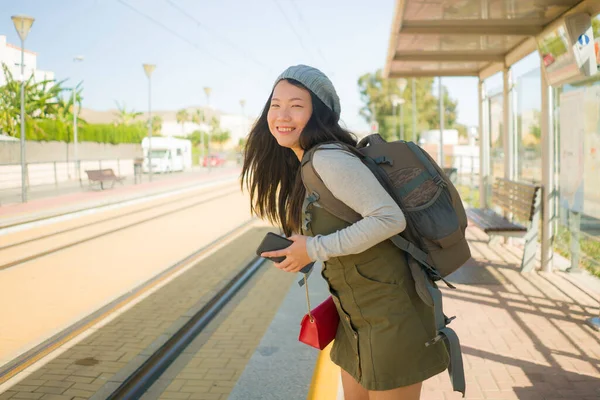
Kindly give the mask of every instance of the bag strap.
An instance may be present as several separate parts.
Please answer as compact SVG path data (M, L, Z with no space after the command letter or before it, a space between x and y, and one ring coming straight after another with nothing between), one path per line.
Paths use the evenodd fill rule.
M443 312L442 294L437 286L427 279L427 287L431 296L433 299L435 323L438 334L431 340L424 344L426 347L436 343L440 340L444 340L449 353L450 359L448 370L454 392L455 391L461 392L465 396L466 387L465 378L464 367L459 339L455 331L446 326L456 317L447 318Z
M439 273L437 269L429 264L427 260L428 254L424 252L418 247L413 243L409 241L400 235L396 235L390 238L390 239L394 245L405 252L409 254L427 270L429 276L435 281L440 280L444 282L449 288L455 289L456 287L449 282L444 279Z
M431 177L438 186L445 186L445 182L428 158L424 154L422 149L413 142L405 142L408 147L419 160L423 164L427 170Z
M308 284L307 280L308 274L304 274L304 284L306 291L306 296L308 315L309 317L311 322L314 322L314 319L311 313L311 307L309 297Z

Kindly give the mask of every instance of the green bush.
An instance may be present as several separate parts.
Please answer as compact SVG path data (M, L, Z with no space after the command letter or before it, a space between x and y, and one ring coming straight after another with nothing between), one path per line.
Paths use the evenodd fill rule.
M141 143L142 139L147 135L147 127L142 123L128 125L100 124L92 124L82 123L78 128L78 140L81 141L117 144L122 143ZM43 119L41 120L29 121L26 125L26 136L27 140L40 141L50 141L73 142L73 128L72 124L66 124L58 120L50 119Z

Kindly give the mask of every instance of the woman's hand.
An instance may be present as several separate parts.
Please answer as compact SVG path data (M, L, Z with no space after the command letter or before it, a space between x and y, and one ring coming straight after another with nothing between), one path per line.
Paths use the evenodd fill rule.
M307 236L299 235L294 235L288 238L288 239L293 241L294 243L287 248L275 251L264 252L260 255L263 257L278 257L285 256L286 258L280 263L274 263L277 268L287 272L297 272L313 261L309 258L306 247Z

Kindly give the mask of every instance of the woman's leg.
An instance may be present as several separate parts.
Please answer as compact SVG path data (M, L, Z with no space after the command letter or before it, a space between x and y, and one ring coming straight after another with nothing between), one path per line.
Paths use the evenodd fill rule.
M369 391L368 394L369 395L368 400L419 400L422 386L422 382L412 385L384 391Z
M341 370L342 385L344 392L344 400L369 400L369 392L358 383L352 376L342 369Z

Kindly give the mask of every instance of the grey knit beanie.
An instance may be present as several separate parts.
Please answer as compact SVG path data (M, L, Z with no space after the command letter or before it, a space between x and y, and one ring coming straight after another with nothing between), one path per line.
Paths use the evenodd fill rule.
M301 83L316 95L326 106L332 110L339 120L341 112L341 108L339 98L332 83L326 75L316 68L304 65L297 65L287 68L277 79L273 87L275 87L280 80L287 79L292 79Z

